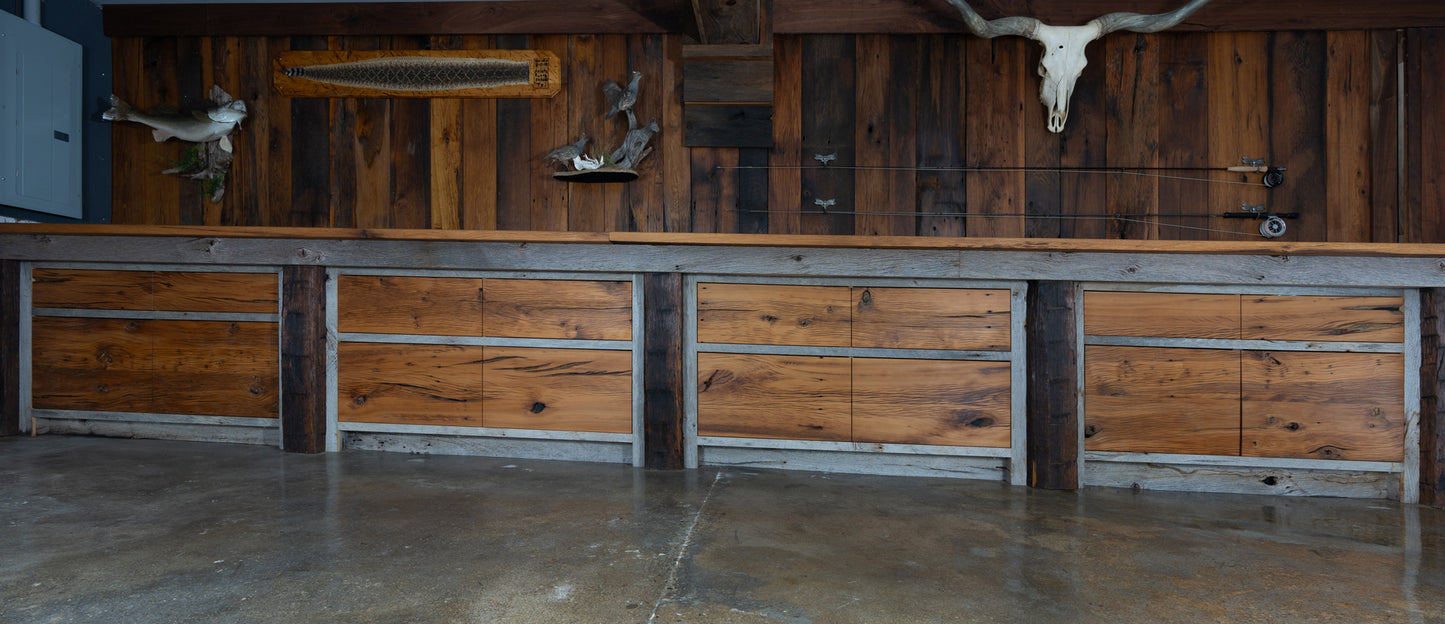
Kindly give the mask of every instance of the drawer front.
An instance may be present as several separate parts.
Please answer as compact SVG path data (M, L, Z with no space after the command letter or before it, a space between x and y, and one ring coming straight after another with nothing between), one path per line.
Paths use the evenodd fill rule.
M483 330L482 279L342 275L338 281L338 330L342 332L397 334L480 336Z
M168 311L232 312L241 313L277 313L279 308L279 279L276 273L227 273L181 272L154 272L154 309Z
M632 355L630 351L495 347L485 347L484 352L483 395L483 422L488 427L500 428L625 433L632 433Z
M32 364L32 406L41 409L153 412L152 356L152 331L147 320L36 317L32 322L33 357Z
M1403 298L1399 297L1268 296L1246 295L1243 300L1243 335L1244 339L1361 342L1404 342Z
M972 350L1008 351L1010 342L1010 299L1008 290L919 288L886 288L856 287L851 289L852 312L852 347L868 348Z
M704 353L698 355L698 435L708 436L838 441L852 440L850 404L851 367L849 358L829 357Z
M145 321L153 328L154 410L161 413L190 414L266 418L276 418L279 414L279 353L277 324L268 322L183 321Z
M1371 461L1401 461L1405 432L1402 399L1403 355L1393 354L1249 351L1243 356L1243 454L1248 456Z
M618 281L545 280L499 279L489 278L483 280L483 324L487 336L528 338L596 340L631 340L632 310L631 282Z
M129 310L153 310L153 272L144 271L78 270L34 268L32 272L32 306L39 308L73 308Z
M1172 348L1087 346L1085 350L1085 450L1220 455L1238 455L1240 451L1240 351Z
M700 283L698 287L698 341L704 343L727 343L844 347L850 346L850 290L846 287Z
M955 361L858 358L853 360L853 433L856 442L989 447L1008 447L1010 443L1010 365L1006 362Z
M1090 291L1084 293L1085 304L1084 329L1086 335L1182 338L1224 339L1238 339L1240 335L1240 295L1231 294L1142 293Z
M338 345L338 420L357 422L456 426L482 426L482 404L483 348L475 346L417 345L343 342Z

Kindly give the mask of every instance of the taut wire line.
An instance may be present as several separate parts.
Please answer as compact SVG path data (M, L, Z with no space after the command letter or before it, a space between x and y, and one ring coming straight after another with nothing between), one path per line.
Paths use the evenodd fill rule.
M1103 169L1053 168L1011 167L989 168L947 167L846 166L778 165L747 165L731 166L717 165L713 169L756 170L774 170L803 169L823 171L830 170L899 171L955 172L970 173L987 173L996 172L1110 174L1211 183L1249 186L1268 187L1261 182L1246 182L1154 173L1149 173L1145 171L1171 170L1167 169L1132 170L1124 168ZM1193 169L1182 168L1176 170L1213 170L1207 168Z

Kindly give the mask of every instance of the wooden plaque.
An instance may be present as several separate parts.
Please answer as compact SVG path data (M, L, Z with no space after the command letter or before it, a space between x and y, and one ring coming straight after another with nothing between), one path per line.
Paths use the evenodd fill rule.
M1010 383L1010 364L1005 362L953 361L856 358L853 362L853 440L860 442L986 447L1009 447L1011 442Z
M485 347L483 421L486 427L526 429L627 433L632 432L632 353L628 351L495 347Z
M1240 335L1240 295L1232 294L1147 293L1090 291L1084 293L1084 330L1086 335L1222 339L1238 339Z
M838 441L852 440L850 395L851 363L849 358L704 353L698 355L698 434L708 436Z
M1403 301L1400 297L1268 296L1245 296L1243 302L1243 338L1255 340L1292 340L1366 342L1402 342L1404 338Z
M544 50L333 50L318 51L297 50L280 53L273 61L274 88L279 95L301 98L355 97L364 98L414 97L421 98L549 98L557 94L561 86L561 65L555 53Z
M849 289L845 287L704 283L698 285L698 341L705 343L732 343L845 347L850 345L850 320Z
M528 338L602 340L631 340L632 312L631 283L621 281L497 279L488 278L483 280L484 301L483 308L484 327L488 336Z
M972 350L1008 350L1010 343L1010 299L1008 290L919 288L872 288L856 287L851 289L852 313L852 346L868 348Z
M1089 346L1085 348L1085 450L1220 455L1238 455L1240 451L1240 352L1231 350L1137 347Z
M1403 399L1403 356L1399 354L1246 351L1243 358L1243 454L1247 456L1343 460L1402 461L1404 434Z
M457 426L482 426L482 404L483 348L478 346L412 345L343 342L338 345L338 417L340 421Z
M482 296L482 279L342 275L338 283L338 330L344 332L436 335L481 336L483 331Z

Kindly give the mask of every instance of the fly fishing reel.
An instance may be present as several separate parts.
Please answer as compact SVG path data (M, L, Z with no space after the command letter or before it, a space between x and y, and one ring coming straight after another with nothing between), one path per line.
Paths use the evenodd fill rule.
M1260 234L1266 238L1272 239L1280 237L1286 232L1287 226L1286 222L1278 216L1270 216L1262 221L1259 228Z

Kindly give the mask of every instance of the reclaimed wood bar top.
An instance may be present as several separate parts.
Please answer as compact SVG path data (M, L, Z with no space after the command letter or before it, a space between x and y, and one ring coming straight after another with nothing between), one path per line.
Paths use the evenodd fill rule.
M591 233L524 231L472 230L170 226L34 224L0 224L0 243L7 235L216 238L231 239L437 241L442 242L724 246L865 249L999 251L1057 253L1106 253L1374 257L1445 257L1445 244L1246 241L1197 241L873 236L603 232ZM0 247L0 258L6 255L5 247Z

